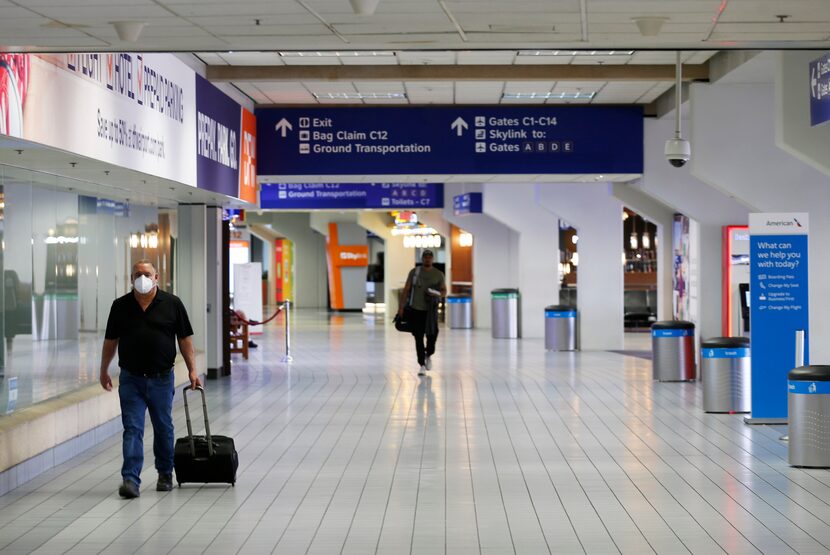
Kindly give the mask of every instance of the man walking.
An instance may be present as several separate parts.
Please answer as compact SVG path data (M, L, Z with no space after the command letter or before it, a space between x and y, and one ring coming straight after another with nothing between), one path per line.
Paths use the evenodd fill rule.
M145 413L149 411L154 433L153 449L158 473L157 491L170 491L173 486L174 435L172 417L172 402L174 394L174 376L173 369L176 353L176 339L189 372L191 388L202 386L195 369L195 352L192 341L193 331L184 306L179 298L157 288L158 275L151 261L143 260L133 265L132 276L133 290L113 302L108 320L102 352L100 383L105 390L111 391L113 387L108 368L117 350L120 373L119 393L124 431L122 444L123 456L122 474L123 482L119 489L119 496L129 499L139 497L140 477L144 456L143 438L145 423Z
M438 334L438 320L437 309L440 298L446 294L445 278L443 273L433 266L434 256L433 252L427 248L422 255L422 265L410 271L400 300L398 313L402 318L405 308L409 305L410 311L408 317L412 325L412 333L415 339L417 357L419 366L418 376L424 376L432 367L431 357L434 353ZM426 345L423 343L426 337Z

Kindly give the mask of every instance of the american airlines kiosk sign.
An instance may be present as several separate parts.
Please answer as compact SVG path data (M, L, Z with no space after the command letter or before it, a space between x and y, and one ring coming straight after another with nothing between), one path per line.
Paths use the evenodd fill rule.
M808 248L809 218L807 213L754 213L749 215L750 245L750 325L752 348L752 423L779 422L787 418L787 376L795 358L795 332L799 330L809 331ZM804 351L805 363L809 363L809 332Z

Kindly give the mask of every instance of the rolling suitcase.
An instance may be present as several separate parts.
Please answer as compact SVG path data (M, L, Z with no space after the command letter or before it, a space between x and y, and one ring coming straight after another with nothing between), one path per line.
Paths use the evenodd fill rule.
M187 397L187 392L191 386L186 386L183 391L183 395L188 435L176 440L174 451L174 464L176 477L179 487L184 483L228 483L235 485L238 462L238 455L232 438L224 436L211 436L204 390L201 386L197 388L201 393L205 425L205 436L193 436Z

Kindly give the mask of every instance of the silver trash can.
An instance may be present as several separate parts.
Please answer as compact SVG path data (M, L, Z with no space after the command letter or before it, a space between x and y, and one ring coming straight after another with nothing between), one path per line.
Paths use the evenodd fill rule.
M572 351L576 350L576 323L577 313L575 308L563 305L554 305L546 307L545 312L545 346L546 350L557 351Z
M703 410L708 413L747 413L751 411L751 358L749 337L720 337L707 340L701 342L701 379L703 383Z
M825 468L830 466L830 366L820 366L816 365L797 368L789 372L788 381L789 465L795 466Z
M652 328L653 378L659 381L693 381L696 377L695 350L695 327L693 323L684 321L664 321L653 323Z
M518 289L495 289L491 293L492 338L499 338L512 339L519 338L521 334L520 325L520 308L519 306L520 294Z
M472 320L472 298L468 295L448 295L446 305L448 309L450 326L451 329L469 329L473 327Z

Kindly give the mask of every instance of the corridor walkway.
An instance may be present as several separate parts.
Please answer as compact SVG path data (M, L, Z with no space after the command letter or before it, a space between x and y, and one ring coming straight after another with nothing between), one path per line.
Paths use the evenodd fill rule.
M412 339L364 315L331 316L321 311L298 312L292 366L282 364L281 324L270 327L247 363L236 361L232 378L207 383L212 432L235 437L240 459L237 487L187 485L170 493L156 493L149 432L146 438L147 461L141 498L129 502L119 499L120 437L116 437L0 498L0 553L312 553L316 554L551 553L822 553L830 548L830 472L789 468L780 429L744 426L739 416L703 414L698 384L657 384L651 381L650 361L612 353L545 353L542 340L492 341L487 331L442 330L433 371L427 378L417 378ZM174 415L179 437L185 432L181 396L177 392Z

